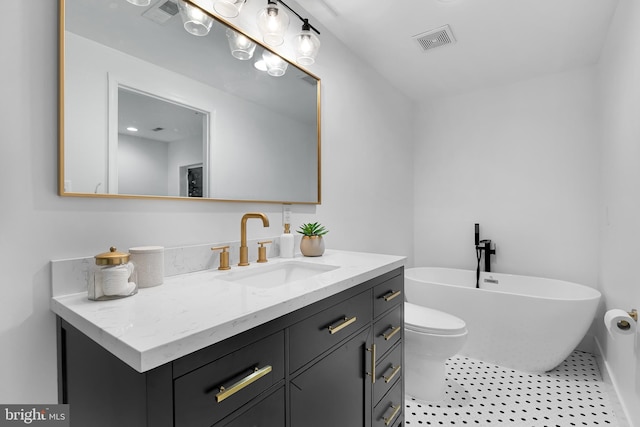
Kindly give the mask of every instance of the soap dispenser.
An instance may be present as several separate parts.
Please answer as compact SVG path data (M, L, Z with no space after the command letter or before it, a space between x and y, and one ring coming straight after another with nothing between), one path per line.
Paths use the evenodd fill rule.
M282 235L281 233L280 240L280 258L293 258L295 254L294 240L294 236L290 232L290 224L286 223L284 225L284 231Z
M283 204L283 219L284 231L280 238L280 258L293 258L295 254L294 237L291 233L290 229L291 217L291 205L287 204Z

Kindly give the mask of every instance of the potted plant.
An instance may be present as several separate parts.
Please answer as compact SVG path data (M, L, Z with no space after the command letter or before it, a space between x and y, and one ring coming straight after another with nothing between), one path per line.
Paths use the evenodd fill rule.
M303 235L300 246L301 253L305 256L313 257L314 256L321 256L324 252L325 248L324 244L323 237L329 230L317 222L313 223L308 223L302 224L297 232Z

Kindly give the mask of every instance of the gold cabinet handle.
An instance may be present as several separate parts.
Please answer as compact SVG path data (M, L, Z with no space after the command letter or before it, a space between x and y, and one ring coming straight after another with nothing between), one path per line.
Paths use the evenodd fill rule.
M389 383L398 373L401 369L401 365L399 365L395 367L391 366L392 371L390 375L389 376L383 375L383 377L385 381L385 383Z
M391 332L382 334L382 335L386 341L390 340L393 336L399 332L401 328L400 326L396 327L391 326Z
M393 405L393 403L390 407L394 409L392 413L389 417L383 417L383 418L385 422L385 426L388 426L398 414L402 406L403 405L397 404L399 405Z
M401 295L402 291L400 290L396 291L391 291L383 296L382 298L387 302Z
M367 348L366 350L370 352L371 352L371 373L367 372L367 375L371 376L371 380L372 384L374 384L376 380L375 367L376 369L376 345L372 344L371 348Z
M221 402L264 376L268 374L272 371L272 367L268 365L264 367L259 369L256 367L252 373L244 378L240 380L228 388L223 387L225 386L220 386L220 390L216 395L216 402Z
M334 334L338 332L353 323L358 319L355 316L350 318L346 317L343 319L342 323L337 326L330 325L328 328L330 334Z

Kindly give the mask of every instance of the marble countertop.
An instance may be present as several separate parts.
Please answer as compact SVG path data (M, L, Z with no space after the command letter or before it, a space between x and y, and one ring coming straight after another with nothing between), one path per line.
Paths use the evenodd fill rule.
M267 264L254 263L246 267L233 266L229 271L208 270L165 278L164 284L156 287L139 289L138 294L127 298L108 301L90 301L85 292L53 297L50 306L55 313L139 372L144 372L309 305L404 265L405 257L388 255L327 250L323 256L311 258L298 255L295 260L307 263L331 265L340 267L312 277L269 289L262 289L223 280L225 273L243 271L292 260L273 257Z

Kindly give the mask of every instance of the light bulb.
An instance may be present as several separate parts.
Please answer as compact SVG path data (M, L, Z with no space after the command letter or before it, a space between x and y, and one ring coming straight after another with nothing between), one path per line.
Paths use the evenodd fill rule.
M266 44L273 46L280 46L284 41L284 34L289 24L289 17L283 10L279 9L277 4L273 3L269 3L266 8L259 11L257 19L258 28L263 36L263 39Z
M309 30L308 24L304 24L302 31L293 39L296 59L296 62L302 65L311 65L314 63L320 47L320 41L316 35Z

